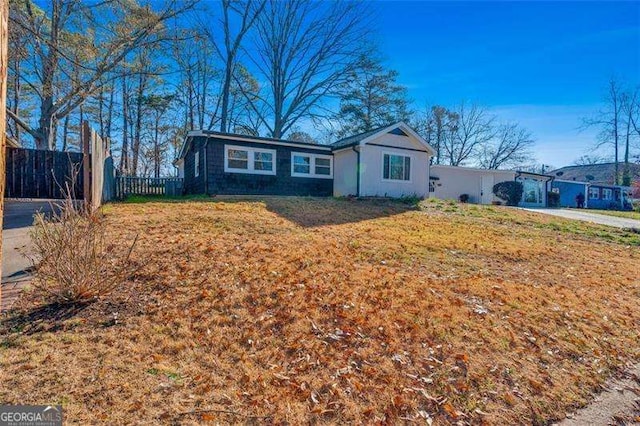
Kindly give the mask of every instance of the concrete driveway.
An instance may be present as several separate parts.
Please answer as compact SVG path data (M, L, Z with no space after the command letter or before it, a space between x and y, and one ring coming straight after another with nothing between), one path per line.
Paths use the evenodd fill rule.
M585 210L565 209L553 209L531 208L522 208L525 210L550 215L571 219L584 221L604 225L621 228L631 228L640 229L640 220L604 215L590 212Z
M32 227L34 214L39 211L50 213L52 209L51 201L45 200L23 201L5 200L5 207L3 223L2 241L2 305L0 309L4 310L10 306L22 287L29 281L30 275L28 269L31 265L26 257L22 253L29 248L30 240L29 233Z

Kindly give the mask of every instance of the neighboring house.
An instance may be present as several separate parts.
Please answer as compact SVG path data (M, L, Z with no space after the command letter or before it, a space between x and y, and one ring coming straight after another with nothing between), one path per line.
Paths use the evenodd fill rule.
M557 169L547 173L557 179L568 181L586 182L596 184L615 185L615 162L605 163L586 165L582 165L568 166ZM632 182L640 179L640 164L636 164L630 163L629 167ZM619 172L621 180L624 169L624 163L618 163Z
M523 183L523 196L519 205L523 207L544 207L548 205L547 195L551 188L551 182L552 178L546 175L520 171L506 170L492 170L464 167L441 165L432 165L430 178L431 182L431 192L435 198L459 200L460 196L464 194L468 195L470 203L489 204L495 201L505 202L496 197L493 193L494 184L507 181L517 181Z
M408 196L427 197L429 193L429 175L430 159L435 153L432 147L405 123L401 122L337 141L331 145L336 169L334 179L334 196L354 195L359 196L401 197Z
M185 192L189 194L229 194L343 196L382 196L395 197L410 196L427 197L429 189L429 163L434 150L405 123L401 122L341 140L331 145L325 145L207 131L189 132L175 163L179 176L184 178Z
M617 185L597 184L594 183L560 179L554 179L552 186L552 191L559 193L560 199L560 207L577 207L576 197L581 193L584 197L584 208L601 209L628 210L632 209L630 199L631 188Z

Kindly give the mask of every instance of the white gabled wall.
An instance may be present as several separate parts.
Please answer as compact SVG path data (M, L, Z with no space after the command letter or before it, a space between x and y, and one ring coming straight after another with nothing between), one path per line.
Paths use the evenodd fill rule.
M357 194L357 154L353 149L350 148L334 153L333 161L334 169L334 196L348 196Z
M424 146L408 137L386 133L360 146L361 177L360 182L360 196L398 197L411 196L427 197L429 193L429 171L430 155ZM383 153L397 154L411 157L410 182L383 180Z

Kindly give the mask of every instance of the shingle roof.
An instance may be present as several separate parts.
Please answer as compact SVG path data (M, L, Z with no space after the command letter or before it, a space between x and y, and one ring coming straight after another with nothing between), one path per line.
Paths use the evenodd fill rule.
M388 124L366 132L344 138L337 141L331 144L332 149L339 149L343 148L357 145L361 141L374 134L380 132L380 131L393 125L394 123Z
M573 181L578 181L602 184L614 184L615 180L615 162L605 163L586 165L567 166L552 171L547 174L559 179ZM631 163L629 166L632 180L636 180L640 179L640 164L635 164ZM624 163L619 163L619 174L621 175L624 169Z

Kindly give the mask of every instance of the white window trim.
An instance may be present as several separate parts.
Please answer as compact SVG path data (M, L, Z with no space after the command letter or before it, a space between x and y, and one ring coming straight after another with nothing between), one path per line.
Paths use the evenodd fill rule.
M414 160L413 156L404 152L390 151L382 151L381 156L381 181L391 183L404 183L411 184L413 179L414 167ZM410 158L410 167L409 180L399 179L388 179L384 178L384 155L390 155L406 157Z
M291 152L291 177L313 178L328 179L333 179L334 168L333 167L333 156L329 155L307 153L303 152ZM299 156L310 157L310 172L309 174L294 172L294 156ZM316 159L328 159L329 161L330 175L315 174L316 164Z
M601 199L600 196L600 192L599 188L596 188L590 187L588 191L588 199L591 200L597 200ZM597 195L596 197L592 197L592 190L595 191L597 191L596 195Z
M199 151L196 151L194 157L194 177L199 177L200 174L199 153L200 155Z
M258 174L263 175L276 175L276 165L277 163L276 150L243 146L229 145L224 145L224 172L229 173ZM232 168L228 166L228 153L229 149L245 151L249 154L247 160L248 165L247 169ZM254 170L255 153L268 153L272 154L273 164L273 170Z
M606 200L607 201L613 200L613 190L609 188L602 188L602 200Z

